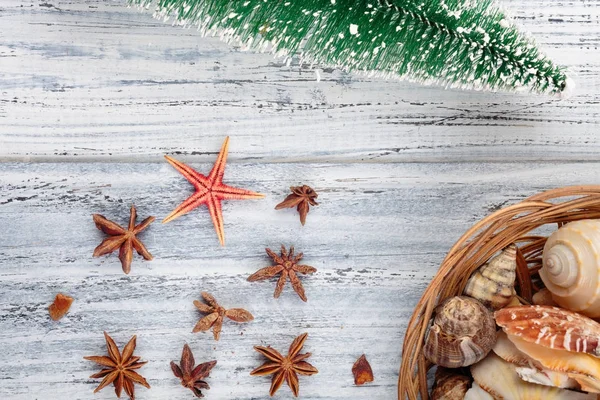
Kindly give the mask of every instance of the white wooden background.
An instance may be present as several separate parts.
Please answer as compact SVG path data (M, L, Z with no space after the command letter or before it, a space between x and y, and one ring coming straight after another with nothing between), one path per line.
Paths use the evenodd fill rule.
M562 101L534 95L463 92L374 79L323 68L318 83L314 71L303 65L286 66L269 55L243 53L215 39L201 39L196 31L171 26L116 1L0 0L0 367L0 399L112 399L112 388L91 394L98 382L87 378L98 368L81 357L105 352L102 330L108 331L121 346L132 334L138 334L138 354L150 362L140 370L153 388L137 388L138 399L193 399L171 374L168 362L178 359L184 341L190 343L198 361L219 360L209 380L208 399L267 399L269 378L249 377L249 372L264 361L251 347L260 343L285 350L296 334L310 332L306 346L320 374L301 378L302 399L394 399L403 333L412 309L448 249L469 226L492 211L544 189L573 184L600 183L600 0L514 0L501 3L555 60L569 67L578 86L574 97ZM156 222L141 236L156 259L148 263L135 256L130 276L124 276L116 255L95 259L90 255L103 236L93 225L91 214L98 213L125 224L130 203L136 203L140 219L153 214L160 220L191 193L192 187L161 158L172 154L201 171L208 171L226 134L232 136L226 182L267 194L265 200L224 203L226 248L220 248L206 209L198 210L167 225ZM309 301L303 304L288 285L280 299L272 299L275 281L249 284L245 277L269 263L263 248L294 244L319 271L303 280ZM219 343L209 334L190 333L199 316L192 303L203 290L213 293L224 306L246 308L257 317L251 324L226 323ZM303 228L294 210L273 211L292 184L313 185L322 204L311 211ZM47 307L59 290L76 297L71 312L58 324L48 319ZM375 383L355 388L350 367L365 352L374 369ZM276 398L291 398L288 388L282 388Z

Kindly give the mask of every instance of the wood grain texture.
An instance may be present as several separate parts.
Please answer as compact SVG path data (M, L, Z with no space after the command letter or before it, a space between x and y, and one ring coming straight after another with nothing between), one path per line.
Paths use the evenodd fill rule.
M0 224L4 230L0 247L1 282L0 299L0 395L23 400L46 393L71 399L89 399L95 382L87 378L96 368L81 358L104 350L102 331L107 329L121 345L133 334L138 334L139 354L150 361L142 370L152 386L152 390L139 389L139 399L190 398L170 373L168 362L179 357L183 342L190 343L199 360L218 359L218 364L210 378L210 399L267 399L268 379L250 377L248 372L262 361L251 346L262 343L285 349L296 333L309 332L307 347L320 374L301 380L303 399L391 399L395 394L402 335L412 308L452 243L474 222L501 206L547 188L594 181L599 164L515 163L383 164L235 164L225 174L231 184L252 188L268 195L264 200L223 203L227 247L220 248L206 209L197 210L169 224L154 223L141 236L156 259L148 263L135 256L130 277L123 274L116 255L93 259L90 254L104 235L93 226L91 213L100 213L118 221L127 221L129 204L134 200L141 219L151 213L161 219L191 192L191 186L166 164L0 163ZM304 305L288 286L279 300L272 299L275 281L250 283L244 278L270 262L263 249L283 243L294 244L319 271L303 280L310 301ZM256 316L251 324L226 323L221 340L215 344L210 334L191 334L191 330L199 316L192 303L203 289L214 294L225 307L244 306ZM306 226L302 229L294 210L274 211L274 205L286 194L285 182L298 179L319 188L321 204L310 212ZM375 384L355 388L350 370L356 358L366 352L375 372ZM59 323L50 322L46 308L58 290L76 297L70 313ZM108 399L114 395L107 389L93 398ZM194 165L202 171L211 165Z
M196 161L205 161L206 148L216 148L225 134L235 136L238 146L232 157L238 159L251 157L269 162L322 161L385 161L518 160L596 160L600 153L597 129L600 119L600 92L598 42L600 35L600 0L559 1L555 0L503 1L503 5L537 40L545 51L558 63L569 67L577 84L576 96L564 101L526 94L497 94L443 90L401 82L380 80L324 68L320 71L321 81L317 83L315 72L306 65L287 66L267 54L246 53L211 38L203 40L194 29L185 29L152 19L150 14L123 7L123 1L41 2L3 0L0 15L0 158L15 161L159 161L164 153L180 152L192 155Z
M449 248L468 227L492 211L545 189L571 184L598 183L600 101L599 0L502 2L557 62L570 66L579 87L575 97L563 101L525 94L498 94L452 91L320 69L321 81L307 65L284 65L269 55L246 53L200 34L152 19L150 14L126 8L123 1L40 2L5 0L0 3L0 327L0 399L112 399L111 389L91 394L98 382L87 378L98 369L81 357L104 352L103 330L107 330L121 347L134 334L138 334L138 354L150 362L140 371L153 387L136 391L139 399L192 399L171 374L168 362L179 359L184 342L190 343L198 361L219 360L209 380L208 399L268 399L269 379L248 376L263 361L251 346L270 345L284 351L297 334L309 332L306 348L320 374L300 379L301 399L395 399L402 336L412 309ZM224 202L226 248L220 248L206 209L199 209L168 224L153 223L141 236L155 259L149 263L135 255L130 276L123 274L116 254L96 259L90 256L104 236L93 225L91 214L98 213L125 225L130 204L136 203L139 220L153 214L160 220L192 192L191 186L161 158L168 153L204 172L209 171L225 135L231 135L230 158L224 181L267 194L265 200ZM294 244L319 272L303 279L309 303L302 303L288 284L280 299L272 299L275 281L248 283L245 278L270 262L263 248ZM257 318L250 324L226 323L219 343L209 334L190 333L200 315L192 304L204 289L214 294L224 307L246 307ZM295 210L273 210L290 185L309 184L319 192L321 205L310 210L305 228L300 226ZM47 308L58 290L76 297L70 313L57 324L48 319ZM352 363L365 352L373 368L376 382L362 387L353 386ZM289 389L283 388L276 398L291 398Z

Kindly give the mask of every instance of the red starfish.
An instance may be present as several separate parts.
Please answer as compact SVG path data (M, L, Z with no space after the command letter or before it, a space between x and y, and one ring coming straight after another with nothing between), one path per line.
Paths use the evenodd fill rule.
M239 200L263 198L264 194L256 193L245 189L235 188L222 183L226 163L229 141L229 137L226 137L216 161L208 177L199 173L190 167L168 156L165 156L168 162L188 180L195 188L196 192L182 203L161 222L165 223L169 222L203 204L207 205L217 234L221 245L224 246L224 230L221 204L221 200Z

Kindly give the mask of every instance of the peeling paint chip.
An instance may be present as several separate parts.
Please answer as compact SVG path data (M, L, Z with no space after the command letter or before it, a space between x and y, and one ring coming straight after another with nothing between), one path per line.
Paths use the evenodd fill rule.
M373 373L371 367L364 354L353 364L352 371L353 372L355 385L362 385L366 383L374 381Z
M72 297L65 295L61 293L58 293L55 298L54 302L49 306L49 313L51 318L56 321L62 318L69 310L72 303L74 299Z

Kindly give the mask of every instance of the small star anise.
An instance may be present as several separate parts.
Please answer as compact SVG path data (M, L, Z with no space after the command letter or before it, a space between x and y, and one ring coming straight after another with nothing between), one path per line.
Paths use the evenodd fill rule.
M136 336L134 335L126 345L121 353L112 338L104 331L107 348L108 356L87 356L83 358L92 361L105 367L100 372L90 376L90 378L103 378L100 384L94 391L95 393L112 383L114 384L116 396L120 398L123 387L131 400L135 400L134 391L134 383L138 383L150 389L150 386L145 379L134 370L138 369L143 366L146 362L139 362L140 357L133 355L136 345Z
M196 367L193 354L189 346L186 343L183 348L182 354L179 367L175 362L171 361L171 368L175 376L181 379L182 386L191 389L197 398L202 398L203 396L201 389L210 389L208 383L203 380L209 376L211 369L215 366L217 362L216 360L200 364Z
M96 257L111 253L119 248L119 258L121 261L123 271L127 274L130 272L134 249L147 260L152 260L153 258L140 240L136 236L154 221L155 217L151 216L142 221L139 225L135 226L136 216L136 208L132 205L131 207L129 224L127 229L124 228L112 221L99 214L93 214L93 219L97 228L110 236L102 241L102 242L94 251L93 256Z
M289 349L288 354L285 358L276 350L270 347L254 346L254 349L270 360L252 371L249 375L256 376L266 376L274 373L269 394L273 396L281 386L284 380L285 380L295 397L298 397L299 391L299 385L298 374L310 376L319 372L316 368L304 360L310 357L312 353L297 354L301 351L308 334L304 333L295 339Z
M294 256L294 246L290 247L289 253L287 253L285 246L281 245L281 256L277 256L271 249L267 248L266 252L278 265L266 267L259 270L246 279L251 282L268 279L280 273L280 276L275 288L274 297L278 298L282 292L288 276L293 288L302 300L306 302L307 300L303 286L296 273L308 274L316 272L316 268L311 266L297 264L303 257L303 253Z
M197 300L194 301L194 305L204 314L208 314L198 321L192 332L195 333L202 331L208 331L212 326L214 339L218 341L219 339L224 317L226 317L236 322L248 322L254 319L253 315L249 312L240 308L226 309L220 306L212 295L206 292L202 292L201 294L207 305Z
M300 221L303 226L306 221L306 217L309 211L309 205L315 206L319 204L315 200L319 195L310 187L306 185L302 186L294 187L290 187L292 194L288 195L283 202L279 203L275 208L277 210L284 208L291 208L296 207L300 215Z

